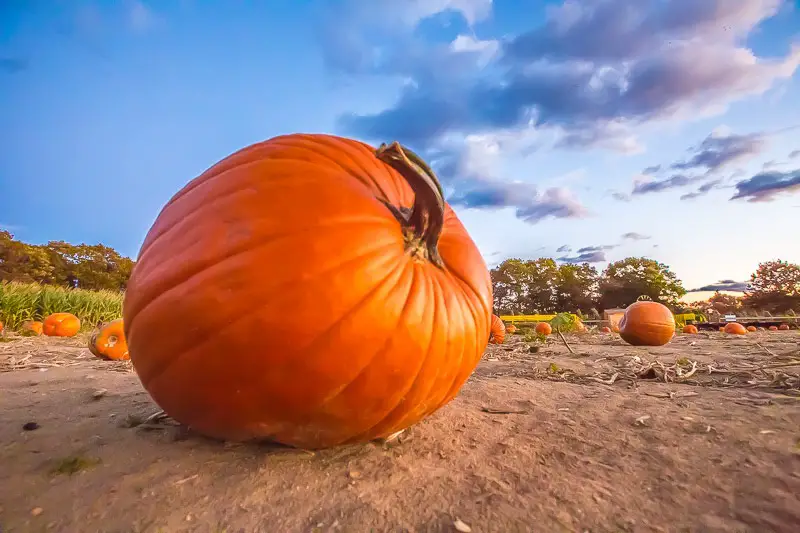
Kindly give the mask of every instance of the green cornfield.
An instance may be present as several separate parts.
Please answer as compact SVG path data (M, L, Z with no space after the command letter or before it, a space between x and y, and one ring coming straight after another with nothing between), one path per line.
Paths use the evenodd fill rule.
M123 293L104 290L98 291L68 288L32 283L0 282L0 320L8 330L17 330L24 321L35 320L41 321L48 315L58 312L67 312L76 315L81 321L82 329L90 329L100 322L107 322L122 317Z

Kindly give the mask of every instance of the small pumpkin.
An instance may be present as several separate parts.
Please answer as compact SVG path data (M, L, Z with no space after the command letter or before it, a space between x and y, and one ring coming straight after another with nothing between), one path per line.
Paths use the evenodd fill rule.
M539 322L535 327L535 333L546 336L552 334L552 328L550 324L546 322Z
M719 327L719 332L724 332L725 330L725 328L723 327Z
M615 325L611 327L612 332L618 334L620 331L618 326L616 325Z
M578 320L575 325L575 331L579 333L584 333L587 331L587 327L585 325L582 321Z
M43 323L39 321L26 321L22 323L20 330L23 336L35 336L42 335L43 331Z
M682 330L684 334L698 334L698 330L696 326L692 324L690 324L684 326L683 330Z
M600 332L605 334L612 333L611 327L605 326L600 329Z
M771 327L770 325L768 329L771 331L778 331L779 328L777 326L773 325Z
M735 322L731 322L726 325L723 329L725 334L743 335L747 335L748 331L742 324Z
M512 323L505 327L507 333L512 334L513 334L517 331L517 327Z
M786 331L790 330L790 326L787 324L781 324L778 328L779 330Z
M652 301L642 300L634 303L627 307L624 314L619 323L621 339L634 346L659 346L667 344L675 334L675 319L671 311L665 305Z
M506 329L503 322L498 316L493 314L491 320L490 338L489 342L493 344L503 344L505 337Z
M752 326L747 326L747 328L746 328L748 332L756 332L757 330L757 328L756 327L751 325Z
M70 313L53 313L45 318L43 322L42 328L44 335L50 336L67 337L73 337L80 331L80 320L74 315Z
M0 333L3 333L4 329L4 325L2 321L0 321Z
M103 325L89 337L88 346L91 352L98 358L109 360L130 360L127 343L124 334L123 319L118 319Z
M490 336L493 300L490 273L475 243L447 202L436 176L421 159L395 142L376 149L357 140L322 134L290 134L249 146L220 161L176 193L164 206L146 235L126 289L123 312L124 330L135 372L154 401L172 418L206 436L232 441L264 439L305 449L318 449L388 437L417 423L452 400L481 360Z

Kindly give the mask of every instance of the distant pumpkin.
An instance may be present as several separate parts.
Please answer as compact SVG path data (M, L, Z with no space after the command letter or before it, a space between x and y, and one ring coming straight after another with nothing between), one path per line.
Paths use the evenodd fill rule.
M771 331L778 331L779 328L776 326L772 325L771 327L770 325L768 329Z
M2 321L0 321L0 332L1 334L4 330L4 325Z
M605 326L600 329L600 332L605 334L612 333L612 331L610 327Z
M611 329L613 333L617 333L617 335L620 331L619 327L617 325L613 325Z
M493 314L491 319L491 323L490 336L489 342L495 344L501 344L504 342L506 329L502 321L498 316Z
M751 325L746 328L748 332L756 332L757 330L757 328L756 327Z
M727 324L724 328L724 333L729 334L742 335L746 335L748 331L743 325L736 322L732 322Z
M516 326L512 323L505 327L507 333L512 334L514 334L517 330Z
M725 328L723 327L719 327L719 332L724 332L725 330Z
M39 321L26 321L22 323L20 331L23 335L30 336L35 336L42 335L43 331L43 323Z
M683 330L682 330L684 334L697 334L698 330L696 326L691 324L684 326Z
M535 330L537 334L548 336L552 333L552 328L550 324L546 322L540 322L535 326Z
M788 331L790 328L788 324L782 324L777 328L780 330L784 331Z
M624 315L619 323L621 339L634 346L659 346L667 344L675 334L675 319L671 311L664 305L656 302L643 300L635 302L626 308Z
M128 348L123 329L123 319L118 319L104 325L90 337L88 344L90 351L98 358L109 360L130 360Z
M48 336L68 337L72 337L76 335L80 329L80 320L74 315L70 313L53 313L45 318L43 322L43 333Z

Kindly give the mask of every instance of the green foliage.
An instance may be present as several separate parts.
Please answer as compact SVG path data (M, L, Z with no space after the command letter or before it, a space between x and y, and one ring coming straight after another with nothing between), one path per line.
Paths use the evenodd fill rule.
M550 314L562 311L573 311L593 307L598 283L596 269L588 264L580 265L565 264L559 266L553 259L544 258L535 260L508 259L492 270L491 274L493 283L495 307L500 314Z
M604 272L600 284L600 307L604 309L612 308L625 307L640 299L649 299L674 308L678 301L686 292L681 283L666 265L651 259L633 257L610 263Z
M768 311L779 314L800 307L800 265L785 261L777 260L760 263L756 271L751 277L750 287L743 300L744 305L749 307Z
M569 313L558 313L550 322L553 331L559 331L562 333L567 333L577 331L579 327L580 320L576 315Z
M30 320L42 320L50 314L57 312L68 312L77 316L81 321L83 328L90 328L101 322L107 322L122 317L123 294L117 291L74 289L30 283L4 282L0 283L0 320L10 329L18 329L23 322Z
M132 260L122 256L112 248L100 244L94 245L74 245L60 241L52 241L45 245L31 245L14 239L9 232L0 230L0 281L35 282L43 284L86 289L121 291L125 288L134 264Z

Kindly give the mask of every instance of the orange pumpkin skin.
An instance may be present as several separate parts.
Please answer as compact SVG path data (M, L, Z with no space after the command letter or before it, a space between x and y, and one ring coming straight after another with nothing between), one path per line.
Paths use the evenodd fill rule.
M517 330L516 326L513 324L509 324L511 325L506 326L506 332L510 334L514 334Z
M749 331L741 324L734 322L726 324L723 329L725 334L746 335Z
M277 137L236 152L191 181L165 205L145 238L125 294L123 318L130 357L141 382L156 403L170 416L202 434L231 441L266 439L301 448L315 449L385 437L413 425L453 399L479 362L488 344L493 301L489 272L479 250L449 205L441 201L443 220L437 243L442 267L434 263L428 247L399 221L424 194L416 193L406 176L377 156L375 149L361 142L328 135L298 134ZM176 315L187 325L175 328Z
M626 342L635 346L659 346L667 344L675 334L675 323L673 313L665 305L651 301L637 301L626 308L625 312L619 324L621 338Z
M689 325L684 326L683 331L684 334L695 334L699 333L697 327L691 324Z
M4 330L4 325L2 321L0 321L0 332L1 334Z
M42 325L43 334L48 336L71 337L75 336L80 331L80 320L74 315L70 313L53 313L45 318Z
M779 330L786 331L790 330L790 328L788 324L781 324L778 328Z
M535 326L535 330L537 334L548 336L552 333L552 328L550 324L546 322L540 322Z
M757 330L758 329L754 326L749 326L746 328L748 332L756 332Z
M771 331L778 331L778 327L773 325L774 326L769 326L768 330L769 329Z
M501 319L497 316L493 314L491 318L490 343L495 344L503 344L505 337L506 329Z
M43 323L39 321L25 321L21 326L21 331L29 334L38 335L42 335L43 331Z
M91 352L98 358L109 360L130 360L129 352L124 333L123 319L118 319L103 325L98 331L91 335L88 342L88 346Z
M600 332L605 334L612 333L612 331L610 327L605 326L600 329Z

